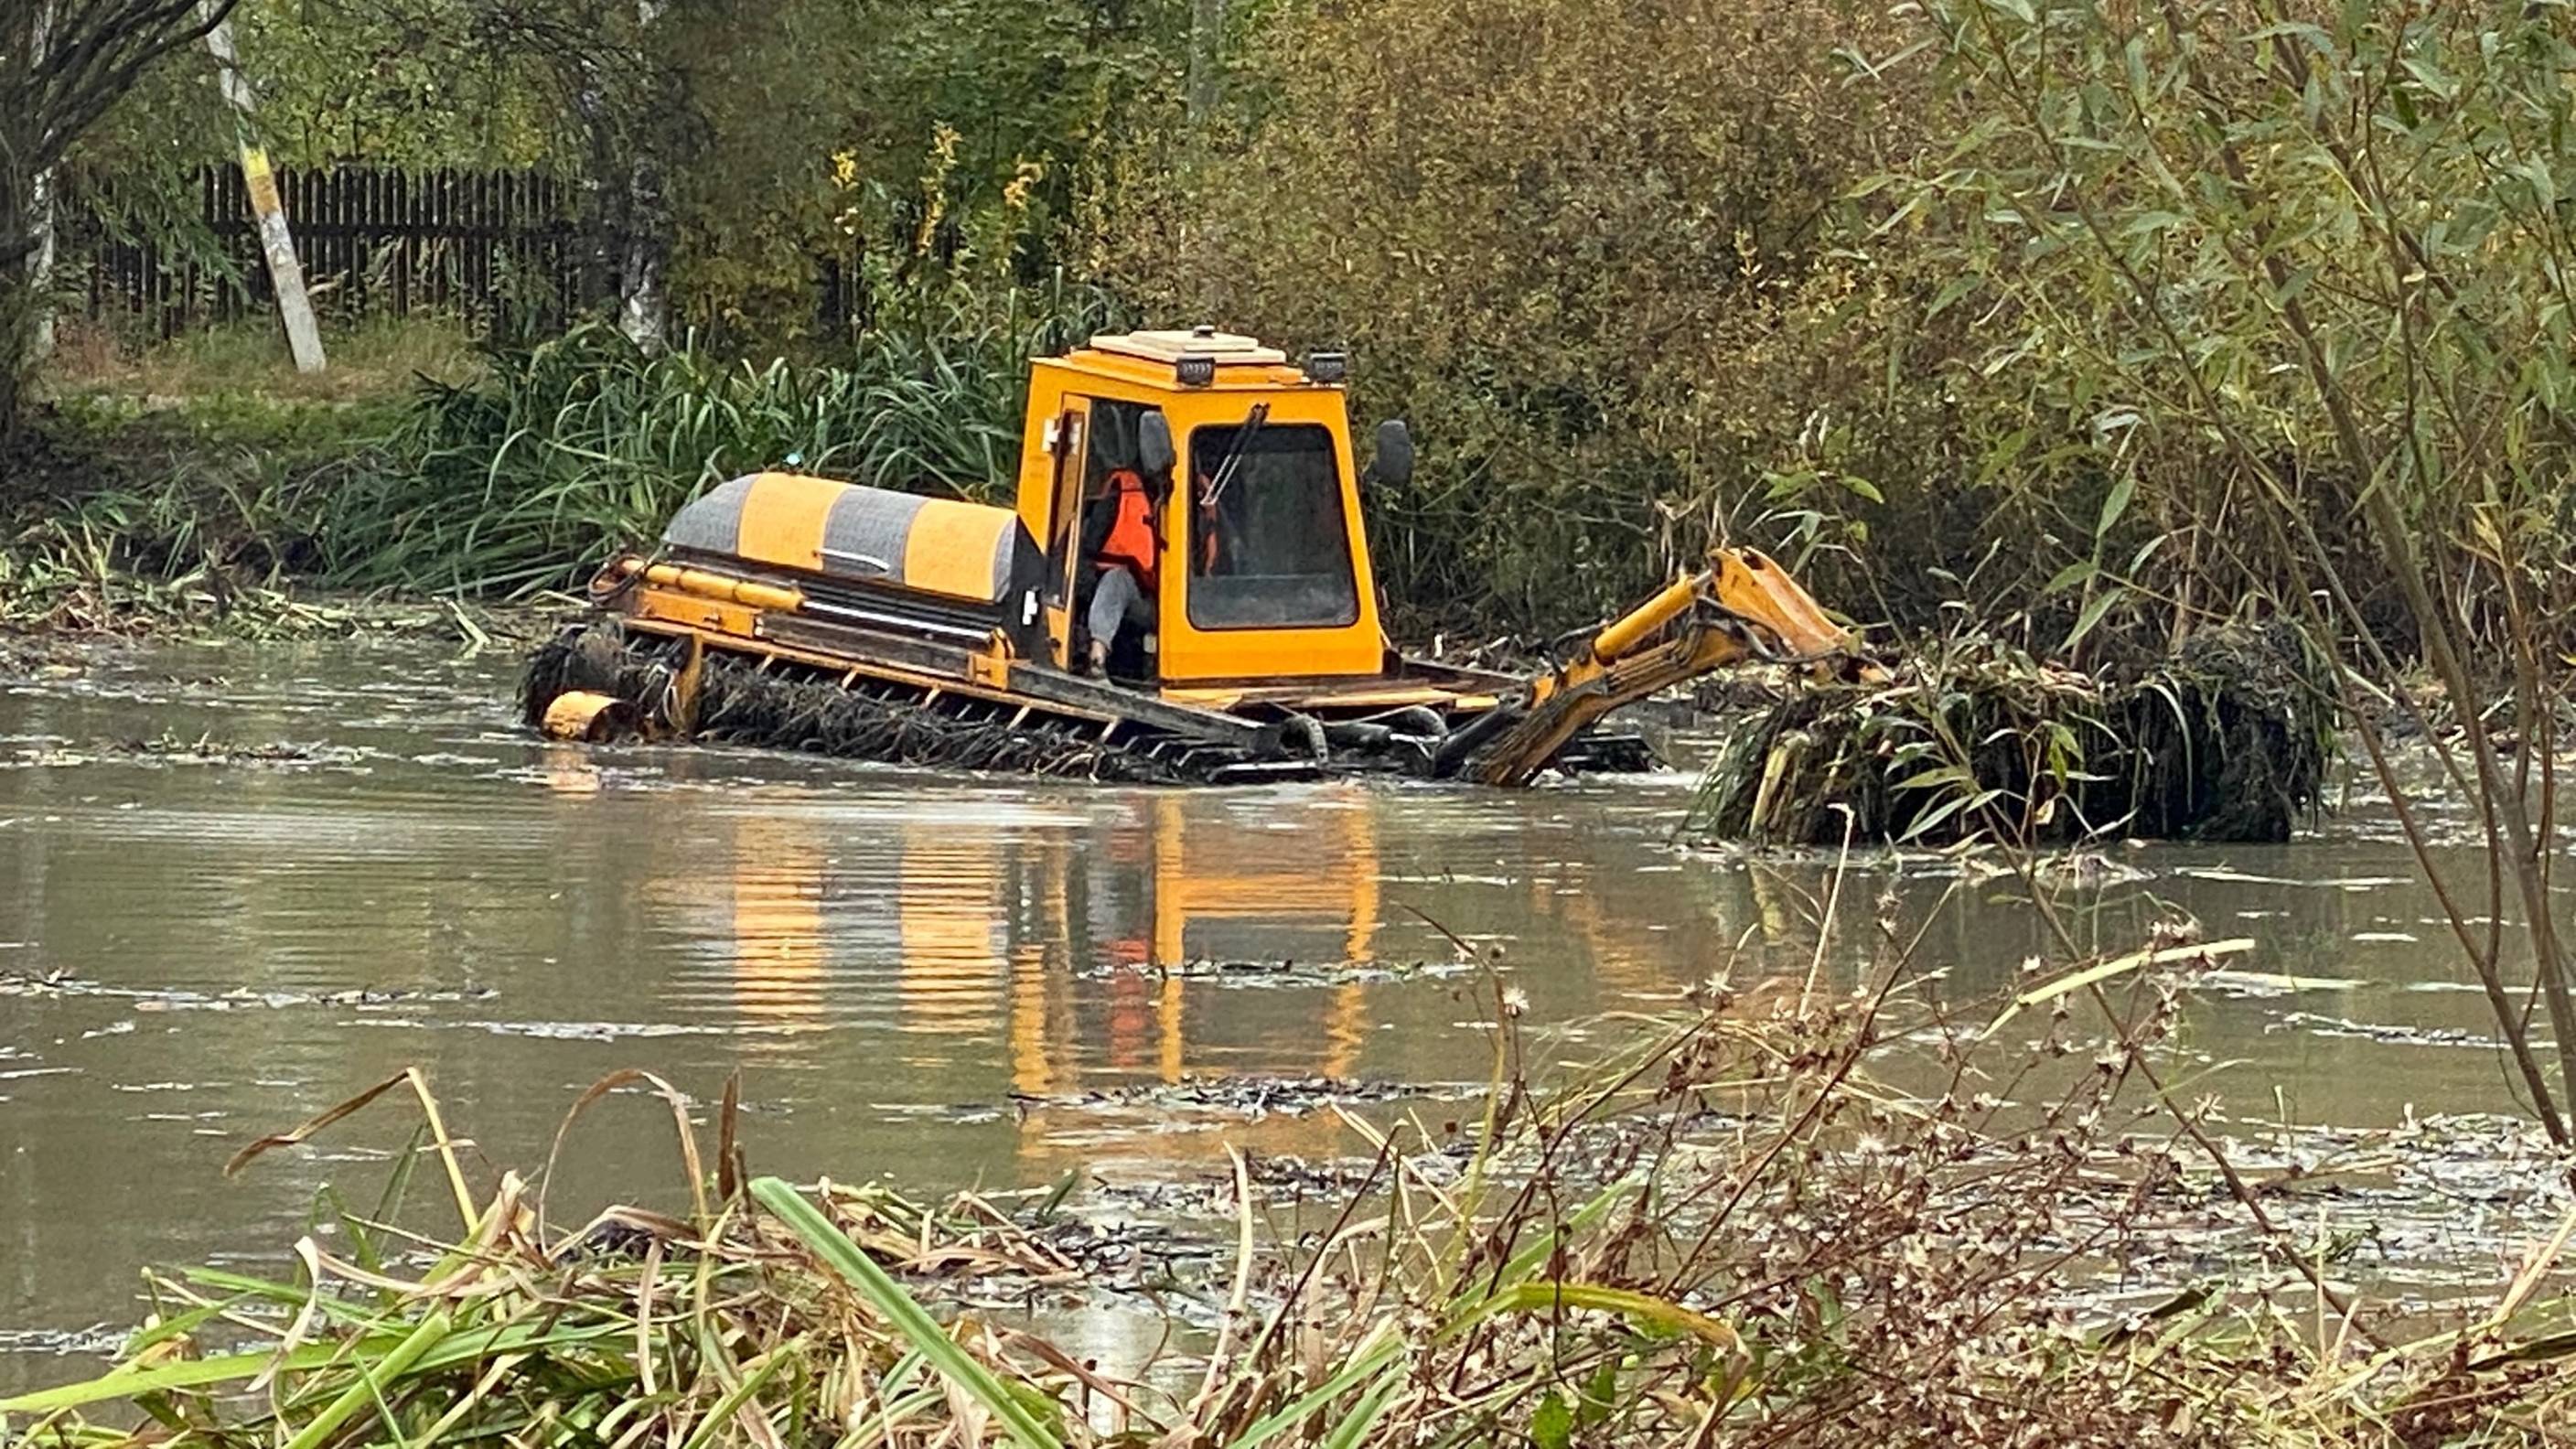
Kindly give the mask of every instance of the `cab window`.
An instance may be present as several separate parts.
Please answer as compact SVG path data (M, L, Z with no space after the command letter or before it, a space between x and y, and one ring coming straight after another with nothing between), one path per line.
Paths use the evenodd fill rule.
M1249 424L1198 428L1191 435L1188 617L1199 629L1345 627L1359 618L1359 602L1332 433L1318 424Z
M1116 504L1110 479L1121 471L1140 470L1139 439L1143 416L1154 410L1142 404L1101 399L1090 403L1091 432L1081 494L1082 529L1078 547L1080 560L1087 562L1097 553L1115 515ZM1147 479L1149 493L1156 486Z

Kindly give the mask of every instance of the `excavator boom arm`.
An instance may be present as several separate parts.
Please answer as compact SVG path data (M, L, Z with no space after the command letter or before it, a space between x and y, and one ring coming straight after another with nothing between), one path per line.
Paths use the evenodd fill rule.
M1781 567L1760 551L1724 549L1713 554L1708 570L1675 583L1597 633L1576 659L1530 681L1525 700L1503 707L1489 728L1476 731L1466 773L1485 784L1517 785L1532 779L1582 732L1613 711L1667 688L1748 660L1805 661L1846 652L1851 639Z

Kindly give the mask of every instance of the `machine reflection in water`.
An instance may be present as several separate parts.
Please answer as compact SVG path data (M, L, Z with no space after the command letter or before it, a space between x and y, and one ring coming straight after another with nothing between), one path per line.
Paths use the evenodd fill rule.
M728 930L730 996L746 1054L793 1050L780 1039L890 1013L885 1065L948 1078L964 1063L1000 1059L1006 1081L957 1087L960 1098L1015 1101L1025 1153L1044 1154L1052 1132L1104 1103L1084 1097L1246 1076L1348 1080L1362 1072L1383 909L1374 812L1363 799L1247 831L1167 794L1139 798L1094 829L1040 828L1001 840L927 818L899 820L862 849L834 850L828 814L792 809L718 816L731 870L712 886L669 878L657 894L682 916L718 909ZM1266 1151L1321 1151L1335 1129L1329 1116L1277 1120L1260 1135ZM1228 978L1261 980L1274 1010L1218 1010L1207 994L1229 989Z

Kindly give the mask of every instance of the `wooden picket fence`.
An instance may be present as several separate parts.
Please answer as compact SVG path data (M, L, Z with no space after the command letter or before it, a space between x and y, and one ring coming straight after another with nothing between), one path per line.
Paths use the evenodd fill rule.
M598 298L607 284L574 215L573 200L553 177L537 172L420 171L345 166L277 172L281 195L317 311L336 320L430 312L463 317L477 325L555 326ZM165 337L274 305L241 172L235 166L206 166L196 178L205 225L217 253L117 240L93 218L73 217L65 259L86 268L89 313L108 325Z

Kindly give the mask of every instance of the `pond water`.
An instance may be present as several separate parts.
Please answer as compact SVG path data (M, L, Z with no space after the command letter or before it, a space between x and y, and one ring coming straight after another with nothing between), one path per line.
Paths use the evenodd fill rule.
M1315 1158L1355 1150L1340 1125L1279 1081L1324 1078L1473 1094L1490 1069L1494 987L1449 938L1502 949L1499 969L1571 1051L1612 1040L1704 979L1855 982L1873 951L1866 918L1884 892L1956 996L2002 988L2050 938L2011 881L1965 881L1954 864L1869 857L1847 885L1843 924L1819 954L1815 918L1833 863L1677 850L1692 782L1680 772L1515 792L1385 782L1170 792L958 777L741 751L548 747L515 728L508 661L411 642L104 650L0 685L0 1390L68 1376L134 1317L138 1269L249 1254L274 1262L328 1182L369 1201L416 1119L394 1100L226 1180L232 1152L415 1064L485 1163L534 1171L579 1090L616 1068L649 1068L706 1106L738 1070L752 1165L792 1176L887 1177L917 1189L1206 1175L1226 1143ZM2242 1119L2379 1128L2418 1115L2514 1110L2477 996L2384 814L2357 806L2297 846L2124 848L2058 904L2086 940L2125 950L2170 912L2260 943L2237 968L2305 979L2196 990L2184 1043ZM631 1093L606 1102L571 1136L558 1202L677 1191L667 1111Z

